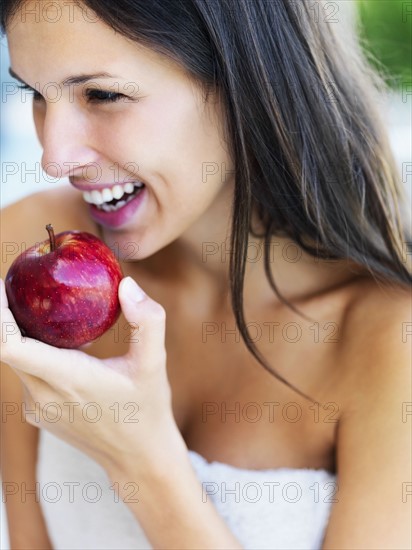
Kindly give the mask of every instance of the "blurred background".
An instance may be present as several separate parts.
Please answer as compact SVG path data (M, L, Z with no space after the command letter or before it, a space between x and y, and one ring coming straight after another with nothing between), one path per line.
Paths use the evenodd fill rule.
M391 90L381 98L380 107L387 126L393 151L401 174L412 165L412 2L401 0L341 0L320 2L315 0L310 3L314 17L323 18L332 25L336 25L336 30L346 36L354 32L359 35L362 46L372 65L382 73ZM40 190L67 184L67 181L53 179L43 173L40 166L41 150L36 138L32 118L30 94L16 88L16 82L8 75L9 61L6 39L2 38L0 48L1 53L0 62L1 76L0 151L1 173L0 206L3 207L27 195ZM4 549L8 548L6 518L3 502L1 508L0 527L1 533L0 548ZM412 174L402 178L411 197Z

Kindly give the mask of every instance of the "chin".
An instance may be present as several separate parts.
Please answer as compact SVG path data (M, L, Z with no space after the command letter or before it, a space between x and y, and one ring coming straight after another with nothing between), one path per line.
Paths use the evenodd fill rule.
M106 244L112 251L119 261L132 261L141 259L140 248L141 248L139 244L141 240L130 232L123 233L113 232L106 228L101 227L101 232L102 238Z
M155 254L164 247L168 243L159 245L158 243L149 243L147 237L145 238L135 234L131 231L123 232L122 233L114 232L102 227L102 237L107 246L112 250L116 257L121 262L129 262L143 260Z

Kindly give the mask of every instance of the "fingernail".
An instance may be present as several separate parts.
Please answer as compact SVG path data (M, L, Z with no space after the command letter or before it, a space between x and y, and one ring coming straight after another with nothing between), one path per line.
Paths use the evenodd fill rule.
M123 281L123 289L127 297L135 302L140 302L145 299L146 295L144 292L130 276L127 276Z

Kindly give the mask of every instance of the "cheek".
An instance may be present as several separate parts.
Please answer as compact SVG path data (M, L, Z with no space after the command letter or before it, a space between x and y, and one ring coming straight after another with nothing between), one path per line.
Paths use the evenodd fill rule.
M97 136L95 146L99 153L106 158L111 160L119 167L120 173L125 172L137 174L140 166L143 173L150 169L150 160L151 156L156 157L161 137L157 132L157 139L152 139L150 126L145 123L135 109L130 109L99 120L96 124L93 130L94 135Z
M122 142L126 150L139 155L142 161L150 165L159 164L160 158L163 166L184 168L196 162L198 165L211 151L211 137L217 129L207 128L200 109L196 104L193 97L186 89L182 90L174 90L174 94L154 95L150 97L145 97L119 119L116 128L116 134L122 136ZM114 145L116 140L111 140Z
M120 177L127 173L149 177L154 174L167 183L166 187L160 186L163 190L161 194L178 206L180 211L187 209L187 214L194 209L210 202L217 191L225 182L223 175L232 169L232 164L222 144L216 117L202 111L203 106L195 103L193 97L182 94L182 98L159 101L159 97L147 97L123 111L97 121L93 132L99 136L98 147L99 152L118 166ZM195 203L190 206L191 199Z

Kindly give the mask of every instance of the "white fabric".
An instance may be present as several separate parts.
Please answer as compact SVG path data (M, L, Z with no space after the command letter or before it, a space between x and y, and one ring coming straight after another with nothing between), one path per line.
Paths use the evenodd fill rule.
M192 464L201 483L199 498L203 500L211 499L220 514L245 549L294 549L320 549L327 524L333 499L337 499L336 477L326 470L298 469L247 470L217 462L208 462L196 452L189 451ZM86 455L46 431L41 430L37 471L39 497L51 539L55 550L102 550L151 549L150 544L127 505L110 488L110 482L104 470ZM130 498L140 498L133 483L127 492Z

